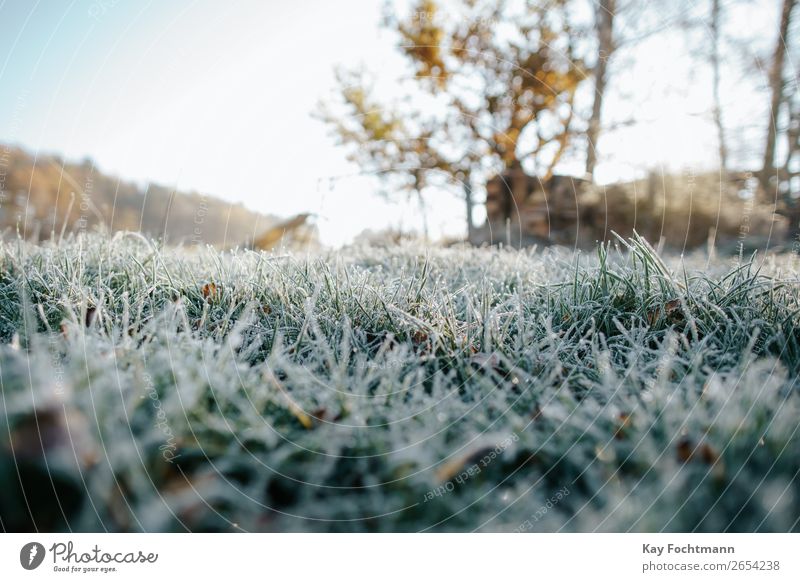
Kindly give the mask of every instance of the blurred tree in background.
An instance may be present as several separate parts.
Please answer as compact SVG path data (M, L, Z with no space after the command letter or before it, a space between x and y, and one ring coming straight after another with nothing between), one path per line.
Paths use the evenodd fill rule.
M529 173L547 178L569 147L574 130L575 94L587 74L570 17L570 1L529 2L513 7L508 2L448 1L446 17L435 0L418 0L408 14L389 13L383 24L399 36L399 49L410 67L405 99L387 102L378 98L368 77L362 72L339 72L339 100L323 105L321 116L331 124L342 143L350 146L350 158L363 168L422 200L422 189L434 182L461 186L465 200L468 233L472 235L473 181L477 178L525 166Z
M635 0L414 0L403 9L390 8L382 24L397 38L397 47L407 67L405 76L388 91L364 70L339 70L337 96L322 106L321 115L364 173L378 175L390 191L416 196L424 210L423 190L460 187L466 206L468 240L473 240L473 192L497 175L510 185L512 176L532 176L548 189L548 181L561 162L569 162L573 176L577 159L591 184L600 158L597 147L603 135L640 122L633 102L628 118L620 118L620 104L631 98L632 81L627 71L652 49L654 36L667 35L672 43L683 30L688 69L681 78L664 78L666 86L678 91L699 78L709 78L709 120L717 134L718 183L703 179L708 217L696 224L713 224L713 214L740 207L742 200L756 197L754 212L769 215L776 211L787 217L790 234L797 229L800 176L800 109L793 66L796 0L765 0L779 15L773 29L760 36L740 24L748 0L720 1L667 0L657 3ZM763 95L746 124L765 128L765 140L745 132L724 115L732 97L723 93L735 78ZM648 223L666 225L670 218L656 214L688 203L696 216L694 185L685 179L680 192L649 186L645 195L649 210ZM631 208L614 210L629 215L630 228L640 228L637 196L638 184L633 182L621 185L618 203ZM530 179L519 196L515 185L509 187L514 208L532 204ZM615 94L617 118L605 121L609 90ZM733 229L749 217L727 216L715 222ZM587 210L593 219L608 222L606 211ZM693 233L692 239L704 240L714 227L707 233ZM659 195L675 197L668 203L653 199ZM679 185L681 180L661 180Z

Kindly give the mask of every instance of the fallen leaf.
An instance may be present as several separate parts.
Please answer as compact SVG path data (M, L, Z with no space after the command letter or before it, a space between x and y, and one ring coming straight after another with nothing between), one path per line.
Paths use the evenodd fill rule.
M629 413L620 413L617 418L618 424L615 432L614 437L619 440L626 438L626 429L632 425L631 416Z
M207 283L203 285L202 290L203 297L208 300L208 299L212 300L217 298L217 286L212 281L211 283Z
M287 404L288 409L292 414L301 424L304 428L309 429L313 428L314 424L310 416L304 412L302 408L294 401L278 379L270 372L267 373L267 378L281 393Z
M717 463L720 458L718 453L711 445L706 442L701 442L695 447L689 438L682 438L677 445L677 452L678 460L685 463L686 462L698 460L706 464L712 465Z
M648 325L653 326L658 322L660 318L664 317L668 323L672 324L679 323L685 320L685 316L682 307L681 299L674 299L667 302L663 306L658 306L648 311L647 316Z
M691 458L693 449L691 441L687 438L683 438L678 441L676 446L677 456L678 460L683 463L688 462Z

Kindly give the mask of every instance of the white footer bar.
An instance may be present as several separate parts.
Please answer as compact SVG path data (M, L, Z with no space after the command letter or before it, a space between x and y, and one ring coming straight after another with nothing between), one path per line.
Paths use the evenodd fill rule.
M295 534L5 534L0 535L0 580L165 580L180 576L187 580L220 580L222 576L243 576L224 580L251 580L255 574L263 580L345 582L396 580L419 582L436 579L462 581L485 580L767 580L771 581L800 580L800 534L377 534L373 535Z

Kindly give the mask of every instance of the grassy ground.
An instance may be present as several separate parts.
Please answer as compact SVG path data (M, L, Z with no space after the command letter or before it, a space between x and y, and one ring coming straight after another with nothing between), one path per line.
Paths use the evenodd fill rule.
M146 240L131 237L74 239L58 247L8 243L0 248L0 519L5 530L214 531L420 531L628 531L783 531L800 529L799 443L800 289L795 256L751 260L694 258L665 263L641 240L588 256L550 250L533 253L490 250L359 249L312 257L159 249Z

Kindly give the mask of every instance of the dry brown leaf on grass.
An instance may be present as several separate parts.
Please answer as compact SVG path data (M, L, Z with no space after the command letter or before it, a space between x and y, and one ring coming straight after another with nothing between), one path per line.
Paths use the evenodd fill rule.
M218 292L216 284L212 282L202 285L202 294L205 300L214 300L218 297Z
M429 341L429 336L425 331L417 330L412 334L411 338L414 343L418 345L424 344Z
M698 462L708 465L712 467L712 473L714 477L721 478L725 472L725 466L719 454L713 446L706 442L702 441L695 446L692 440L687 437L683 437L676 445L677 458L681 463Z
M435 475L437 482L443 483L451 480L464 470L478 464L485 456L493 451L492 459L503 453L511 444L517 440L517 435L513 435L504 439L497 437L494 438L490 437L480 438L466 447L460 452L445 462L436 470Z
M419 329L411 335L412 344L419 349L419 354L429 355L434 352L434 341L428 333Z
M264 373L267 381L276 387L282 395L290 412L300 423L304 428L309 429L313 428L314 423L311 417L293 400L280 381L275 376L273 373L269 371Z
M625 439L627 436L626 432L628 428L632 426L631 414L627 413L620 413L617 417L617 427L615 431L614 437L619 440Z
M679 323L685 320L685 316L683 311L682 304L680 299L674 299L667 302L662 306L657 306L646 313L648 325L653 326L663 317L669 324L674 324Z
M468 448L447 461L438 468L435 473L436 482L443 483L449 481L459 474L463 468L475 462L479 459L484 451L489 450L489 447L484 443L479 443L476 445Z

